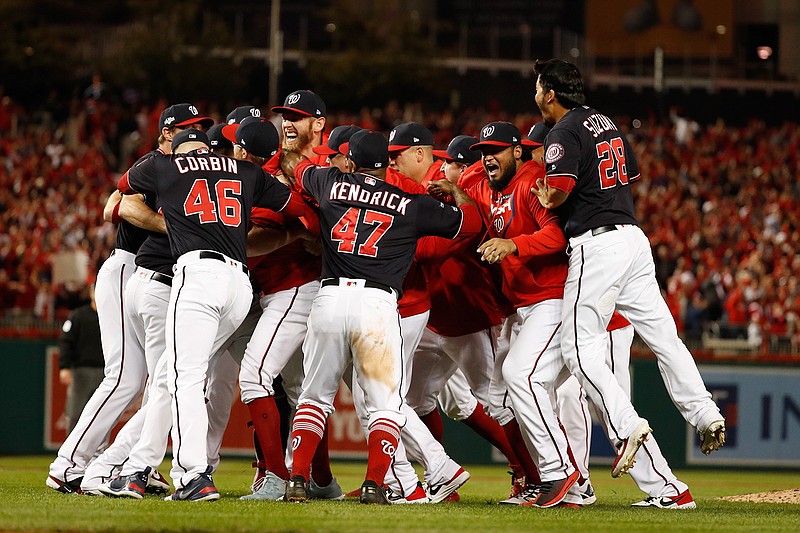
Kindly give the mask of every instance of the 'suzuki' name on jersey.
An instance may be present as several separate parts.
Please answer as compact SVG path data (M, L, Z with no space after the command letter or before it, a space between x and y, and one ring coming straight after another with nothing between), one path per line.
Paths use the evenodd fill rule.
M606 131L615 131L618 129L614 123L606 116L602 114L597 113L587 117L582 125L592 133L593 137L597 138L602 133Z
M404 198L397 194L392 192L382 191L376 191L372 192L364 189L359 185L345 182L338 182L333 184L330 193L329 200L336 200L357 202L385 207L396 211L402 215L406 215L406 209L411 200L410 198Z
M234 174L237 174L237 161L231 158L221 158L210 154L207 158L196 158L192 156L178 156L173 160L179 172L183 174L188 172L201 170L206 171L221 171Z

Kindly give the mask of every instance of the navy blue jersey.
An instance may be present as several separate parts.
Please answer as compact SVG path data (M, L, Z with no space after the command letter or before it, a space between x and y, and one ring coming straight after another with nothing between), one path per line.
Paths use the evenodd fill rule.
M254 164L211 153L206 148L186 153L155 156L133 167L120 179L119 188L123 193L140 193L157 195L166 222L173 259L194 250L214 250L243 263L246 259L246 240L251 209L254 205L279 211L286 207L291 198L290 189Z
M637 160L626 138L611 119L591 108L584 106L570 110L553 126L545 141L545 166L548 183L560 189L569 191L569 196L558 212L565 225L565 233L568 238L601 226L619 224L638 224L632 195L629 184L640 176Z
M346 174L334 167L298 166L298 174L303 188L319 202L320 229L323 247L322 278L344 277L367 280L384 284L400 291L415 254L417 238L430 235L454 238L461 229L463 214L461 210L421 194L410 194L371 175L359 173Z
M172 253L168 236L165 234L151 233L140 247L135 259L135 265L172 276L175 263Z
M136 255L140 247L151 233L146 230L138 227L122 219L117 226L117 231L115 247L129 252ZM156 149L144 155L137 160L134 166L152 157L156 154L163 154L162 150ZM145 200L148 206L154 208L154 198Z

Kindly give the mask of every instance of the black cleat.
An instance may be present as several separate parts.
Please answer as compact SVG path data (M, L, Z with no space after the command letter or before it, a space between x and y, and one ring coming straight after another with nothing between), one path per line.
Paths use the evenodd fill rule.
M373 481L367 479L361 486L359 499L361 504L373 504L390 505L391 503L388 499L383 488Z
M304 478L300 475L296 475L291 477L286 486L284 501L291 502L307 502L309 498L308 493L308 484Z
M204 473L199 475L187 484L184 488L176 490L173 494L163 499L167 501L214 501L219 499L220 495L214 484L213 480L210 473Z
M127 476L120 476L109 482L99 486L98 489L102 494L113 497L125 497L137 499L142 499L145 493L148 478L151 468L147 467L146 469Z

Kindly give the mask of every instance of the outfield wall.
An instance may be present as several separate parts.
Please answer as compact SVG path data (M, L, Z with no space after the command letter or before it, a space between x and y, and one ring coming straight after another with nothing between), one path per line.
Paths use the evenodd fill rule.
M640 414L649 420L663 452L674 468L717 466L787 467L800 469L800 365L772 364L753 362L738 364L705 362L698 365L707 385L726 416L728 428L728 442L723 449L708 457L699 452L697 436L686 424L668 397L655 360L650 357L632 360L631 368L634 402ZM53 453L65 437L64 409L66 390L58 381L57 347L54 340L0 340L0 386L5 398L4 407L0 413L0 455ZM337 411L331 416L329 432L332 456L339 458L366 457L364 438L348 392L343 386L336 400ZM445 445L451 456L461 463L503 463L503 457L462 423L445 420ZM245 425L248 419L247 409L237 398L232 409L231 420L223 442L223 454L251 456L252 435ZM594 424L591 454L593 464L611 463L613 453L599 426ZM133 413L134 406L124 415L125 420Z

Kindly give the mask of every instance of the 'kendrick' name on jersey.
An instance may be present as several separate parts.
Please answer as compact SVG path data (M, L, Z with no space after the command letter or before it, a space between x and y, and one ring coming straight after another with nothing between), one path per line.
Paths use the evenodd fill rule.
M405 198L396 193L388 191L371 191L363 189L360 185L346 182L333 183L328 199L352 202L358 202L370 205L377 206L386 207L404 216L408 205L411 201L411 198ZM371 180L373 186L375 179L367 177L365 180Z

